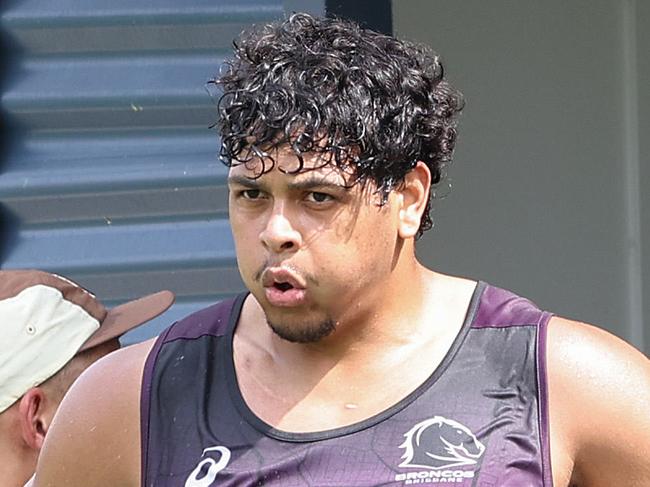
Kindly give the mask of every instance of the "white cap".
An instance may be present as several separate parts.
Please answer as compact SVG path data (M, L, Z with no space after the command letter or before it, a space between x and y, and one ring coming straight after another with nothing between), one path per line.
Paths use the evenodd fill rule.
M0 271L0 413L7 409L31 388L39 385L62 369L77 353L113 339L161 314L170 307L174 300L174 295L169 291L162 291L108 310L88 291L66 278L38 270Z

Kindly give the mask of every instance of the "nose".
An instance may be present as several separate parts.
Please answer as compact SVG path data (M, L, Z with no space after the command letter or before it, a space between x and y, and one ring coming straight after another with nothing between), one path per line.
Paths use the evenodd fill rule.
M281 253L287 251L295 251L299 249L302 243L301 234L292 223L283 204L275 204L264 229L260 235L260 238L264 246L270 251L276 253Z

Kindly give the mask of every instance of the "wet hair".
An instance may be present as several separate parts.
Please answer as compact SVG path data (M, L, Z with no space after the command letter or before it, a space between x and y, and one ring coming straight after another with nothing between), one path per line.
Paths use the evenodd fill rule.
M303 170L303 154L321 153L326 164L332 163L353 176L354 183L373 181L384 203L389 192L403 182L406 175L420 160L430 168L433 184L441 183L455 147L457 118L463 106L463 95L446 81L439 56L426 46L367 30L348 20L327 18L316 18L306 14L293 14L288 19L260 27L244 33L234 42L234 58L225 63L221 75L210 82L224 90L219 101L219 119L216 125L221 135L221 159L228 167L258 159L262 161L262 174L274 168L273 149L286 145L293 150L298 162L295 172ZM432 226L430 199L425 210L417 237Z

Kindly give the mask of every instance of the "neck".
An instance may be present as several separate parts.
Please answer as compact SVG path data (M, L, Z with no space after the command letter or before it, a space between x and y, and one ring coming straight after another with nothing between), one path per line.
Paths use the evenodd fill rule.
M254 298L248 299L241 315L234 343L234 359L239 383L244 399L261 418L276 427L290 431L316 431L354 423L378 413L405 396L426 380L448 352L463 323L476 282L433 273L416 263L408 273L407 285L397 280L397 285L381 286L383 292L364 294L364 308L355 310L356 314L341 321L333 334L316 343L300 344L286 342L275 335L265 324L264 315ZM370 403L365 400L369 396L374 400ZM406 377L402 370L411 371Z
M35 472L37 456L30 450L14 445L7 444L6 441L0 441L0 479L2 479L2 485L8 487L23 487L33 474Z
M255 327L248 330L258 337L255 341L278 361L288 365L304 364L317 374L320 369L327 370L333 366L341 366L346 364L352 368L369 363L374 358L391 353L395 350L408 351L410 345L421 343L431 332L431 326L423 326L423 308L430 306L432 283L438 275L419 265L413 252L403 251L397 260L389 277L378 285L369 286L361 290L361 296L347 296L343 313L335 317L336 329L332 334L314 343L292 343L284 340L273 333L268 326L264 326L265 318L262 309L255 305L256 319L248 321L256 323Z
M426 300L429 273L415 261L413 266L404 274L409 277L404 279L394 273L391 279L365 290L362 297L351 297L345 310L337 319L337 328L333 333L318 342L298 346L305 354L320 357L330 357L336 360L343 358L351 360L371 355L378 351L385 351L390 348L399 348L421 338L421 322L418 318L421 314L421 310ZM274 335L274 341L277 345L288 344Z

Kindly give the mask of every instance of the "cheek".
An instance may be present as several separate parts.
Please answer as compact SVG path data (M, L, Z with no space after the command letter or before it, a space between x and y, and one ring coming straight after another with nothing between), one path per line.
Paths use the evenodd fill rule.
M373 276L382 276L391 271L393 261L396 243L397 230L387 212L385 214L382 209L382 213L372 215L376 217L367 219L368 224L363 228L357 244L357 251L360 261L364 264L366 275L370 278Z
M366 210L365 218L361 219L360 224L356 232L359 241L358 246L361 251L377 254L381 254L393 249L396 240L397 232L397 226L389 207L380 207L382 208L371 207Z
M362 285L366 282L374 280L383 276L391 269L395 248L396 230L391 224L390 220L374 213L374 218L359 219L351 232L347 231L342 239L340 227L320 234L320 239L325 245L315 245L319 250L314 249L314 263L324 272L331 274L331 278L336 285L348 288Z
M251 228L234 219L231 218L230 222L232 235L238 260L246 259L251 253L251 246L252 242L251 235Z
M247 285L251 284L250 281L252 275L259 270L261 264L260 261L263 258L259 248L259 234L255 227L255 222L248 218L244 218L240 216L230 215L230 225L235 249L237 264L242 278Z
M235 208L231 205L229 211L229 222L232 234L235 244L238 248L249 248L259 243L259 236L261 232L260 226L263 222L258 212L246 211Z

